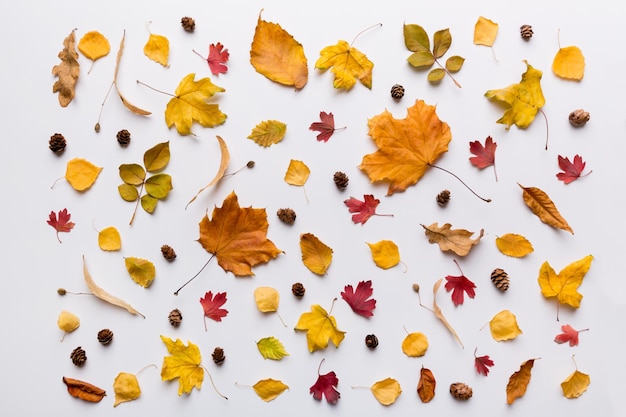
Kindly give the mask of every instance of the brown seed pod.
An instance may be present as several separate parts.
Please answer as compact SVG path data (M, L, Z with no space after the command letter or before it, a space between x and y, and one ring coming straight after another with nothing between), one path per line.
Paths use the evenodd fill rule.
M76 347L71 353L70 357L74 365L79 366L83 366L87 359L86 353L84 349L83 350L81 346Z
M296 218L296 214L294 210L290 208L282 208L277 211L277 215L280 220L284 223L290 225L291 225L295 222Z
M590 119L590 114L582 109L578 109L578 110L573 111L570 113L568 118L571 125L575 127L583 127Z
M181 19L181 25L185 31L189 32L193 32L195 29L195 20L190 17L186 16Z
M220 347L216 347L213 352L212 354L212 358L215 364L218 365L222 365L225 360L224 350Z
M525 24L520 27L520 33L521 37L525 40L529 40L533 35L532 25Z
M302 283L298 282L292 285L292 292L294 296L299 297L303 297L305 293L305 288Z
M181 323L183 316L182 318L182 314L179 309L174 309L170 313L169 312L168 319L170 323L173 327L179 327Z
M59 133L56 133L50 137L49 144L49 148L52 152L57 153L61 153L65 150L66 146L66 140L63 135Z
M131 135L129 131L125 129L118 131L116 135L116 138L118 142L121 146L126 146L130 143L131 137Z
M403 86L399 84L394 84L391 89L390 93L392 98L395 100L399 100L404 96L405 90Z
M97 337L98 341L103 345L108 345L112 341L114 333L109 329L103 329L98 332Z
M467 400L471 398L473 394L472 388L466 384L459 382L455 382L450 385L450 393L455 399L460 400Z
M373 349L375 349L378 345L379 344L378 339L374 334L370 334L365 337L365 344L368 348Z
M437 204L441 207L443 207L447 205L450 199L451 195L450 191L448 190L442 190L436 197Z
M346 188L348 184L349 180L348 176L344 173L340 171L338 171L334 173L333 180L336 186L340 191L344 191Z
M498 290L504 292L508 290L510 282L508 275L502 268L497 268L492 271L491 276L491 280Z
M172 247L168 245L162 245L161 248L161 252L163 256L167 261L172 262L177 257L176 253Z

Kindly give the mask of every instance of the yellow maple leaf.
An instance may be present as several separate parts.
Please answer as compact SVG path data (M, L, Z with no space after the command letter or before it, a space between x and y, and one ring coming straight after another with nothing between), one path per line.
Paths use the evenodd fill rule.
M427 227L422 224L430 243L437 243L442 251L451 251L460 256L466 256L474 246L479 243L484 234L484 229L481 229L479 236L475 239L470 239L475 233L464 229L451 229L451 223L446 223L440 227L436 222Z
M150 59L164 66L164 67L168 67L169 49L169 40L164 36L151 33L143 49L144 54Z
M216 93L225 91L225 89L212 83L208 77L195 81L195 73L190 73L181 80L175 92L175 96L168 102L165 112L165 120L168 128L175 126L179 134L183 135L187 135L191 134L191 126L194 121L205 127L213 127L224 123L227 117L219 108L219 104L209 103L206 101Z
M308 68L303 46L278 24L262 20L260 11L250 52L250 61L256 71L275 82L300 89L304 87L308 80Z
M338 348L345 336L345 332L338 329L335 317L329 315L325 309L319 305L315 304L311 306L311 312L307 312L302 314L294 328L294 330L306 331L307 345L310 352L327 348L330 340Z
M133 257L125 257L125 264L126 268L133 281L147 289L152 283L155 277L156 273L155 265L151 261L144 259Z
M382 240L376 243L367 243L370 248L372 255L372 257L376 265L381 268L386 269L390 268L396 265L400 262L400 258L398 246L393 241L387 240Z
M100 231L98 235L98 243L101 250L106 251L117 251L121 249L121 239L119 231L114 227L110 226Z
M190 394L193 388L200 390L204 379L204 369L201 364L201 354L198 346L189 341L186 347L180 339L173 340L165 336L160 335L161 339L165 345L170 355L164 357L162 366L161 375L163 381L169 381L177 379L179 383L178 394L180 397L183 393Z
M302 255L302 260L305 266L312 272L319 275L324 275L332 262L332 258L333 250L314 235L310 233L306 233L300 235L300 244Z
M370 388L374 396L381 404L386 406L393 404L400 395L402 391L401 387L398 381L392 378L387 378L373 384Z
M514 124L518 127L524 129L529 126L545 103L545 99L543 95L540 83L542 76L542 72L524 61L527 67L526 72L522 74L520 83L511 85L503 89L489 90L485 93L486 97L497 101L505 105L507 108L501 118L496 123L505 124L507 131Z
M518 234L508 233L496 238L496 245L500 252L508 256L519 258L523 257L533 252L534 248L529 240L523 236Z
M491 20L486 18L480 15L474 27L474 37L473 42L477 45L482 45L491 47L495 41L498 31L499 25Z
M518 335L523 334L517 323L516 316L508 310L503 310L496 314L489 322L491 335L495 341L505 341L515 339Z
M390 182L387 195L403 191L409 186L417 183L425 173L427 169L444 153L448 151L448 145L452 138L448 124L439 120L436 114L436 107L427 104L421 100L417 100L414 105L407 109L407 116L403 119L396 119L386 110L382 113L368 120L369 133L378 148L376 152L364 156L358 168L367 174L371 182L385 181Z
M80 73L80 65L78 61L79 56L76 50L75 30L71 30L73 31L65 38L63 43L64 47L58 54L58 58L61 59L61 63L52 67L52 74L59 79L53 84L52 93L59 93L58 98L59 102L62 107L66 107L73 99L75 95L75 86L78 80Z
M287 125L284 123L277 120L267 120L260 123L255 127L247 138L252 140L259 145L266 147L276 144L282 141L286 133Z
M115 395L115 401L113 405L115 407L119 404L137 399L141 394L141 390L136 375L128 373L122 372L116 376L113 386Z
M585 60L581 50L576 46L569 46L559 49L553 60L552 67L553 72L558 76L564 79L576 81L582 80L584 76Z
M289 388L286 384L279 380L275 380L270 378L268 379L261 380L252 386L252 387L257 395L263 400L267 402L272 401Z
M429 347L429 343L427 337L423 333L419 332L413 332L406 336L402 343L402 350L407 356L412 357L419 357L424 356Z
M67 162L66 169L65 178L74 189L78 191L84 191L90 188L95 182L103 168L97 166L85 159L81 158L75 158Z
M591 381L589 375L576 370L576 371L569 375L561 384L562 391L565 397L569 399L579 398L587 389Z
M510 377L506 387L507 400L507 404L511 404L518 398L522 397L526 393L527 387L531 379L531 371L534 365L535 359L530 359L522 364L519 370L512 374Z
M82 38L79 40L78 49L83 55L92 61L91 67L88 71L89 74L95 62L95 61L109 54L111 48L108 39L98 31L91 31L84 34Z
M518 184L523 191L523 199L526 204L542 222L552 227L568 231L572 234L574 234L573 230L557 209L554 203L544 191L535 187L525 187L518 183Z
M559 304L566 304L574 308L578 308L583 297L577 290L582 283L583 279L590 268L593 259L593 255L588 255L581 259L573 262L564 268L557 274L550 264L546 261L541 265L538 280L541 290L543 296L547 298L556 297Z
M331 71L334 75L333 87L338 89L349 90L355 85L357 79L365 86L371 90L372 84L372 72L374 65L367 57L367 56L343 40L339 40L337 44L323 48L320 52L320 56L315 64L315 68L324 71L332 67Z

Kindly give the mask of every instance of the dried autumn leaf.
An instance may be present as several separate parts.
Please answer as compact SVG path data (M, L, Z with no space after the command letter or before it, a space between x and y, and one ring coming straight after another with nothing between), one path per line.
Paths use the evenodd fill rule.
M576 369L573 373L568 376L561 384L562 391L564 396L569 399L579 398L587 389L590 384L590 376Z
M393 404L400 395L402 391L401 387L398 381L392 378L387 378L373 384L370 388L374 396L381 404L386 406Z
M334 120L334 116L332 112L328 113L321 111L320 114L320 122L314 122L309 126L309 130L321 132L316 137L318 141L327 142L336 130Z
M515 339L518 335L522 334L522 330L519 328L516 317L513 313L508 310L502 310L493 317L489 322L490 330L493 339L497 341L505 341Z
M538 282L541 288L542 295L547 298L556 297L559 304L566 304L574 308L579 308L583 296L577 291L590 267L593 260L593 255L588 255L581 259L573 262L564 268L557 274L546 260L541 266L539 273Z
M293 86L298 90L304 87L308 80L308 68L303 46L278 24L262 20L260 11L250 52L250 62L257 72L275 82L288 86Z
M256 342L258 350L264 359L279 360L286 356L289 356L284 346L280 340L274 337L265 337Z
M320 370L323 358L318 369L318 377L314 385L311 386L309 391L314 396L312 397L320 402L324 396L329 404L336 404L340 398L340 394L336 387L337 387L339 381L334 371L324 374L325 375L320 374Z
M451 298L455 306L462 305L464 301L464 294L466 293L470 298L474 298L476 285L464 275L456 276L447 275L445 278L446 280L445 288L448 292L452 291Z
M523 198L525 203L542 222L552 227L568 231L572 234L574 234L573 230L562 216L549 196L541 189L534 187L525 187L518 183L518 184L523 190Z
M306 331L308 349L311 352L327 348L330 340L338 348L345 336L345 332L338 329L336 320L334 316L330 316L328 312L319 305L315 304L311 306L311 312L302 313L293 330Z
M91 31L89 32L85 33L78 43L78 50L86 57L92 61L91 67L88 72L89 74L95 61L109 54L111 48L108 39L98 31Z
M266 147L276 144L282 141L286 133L287 125L281 121L275 120L266 120L254 127L248 138L252 140L259 145Z
M101 250L106 251L117 251L121 249L121 237L119 231L115 227L111 226L101 230L98 234L98 244Z
M65 178L74 189L78 191L84 191L90 188L95 182L103 168L97 166L85 159L81 158L74 158L67 162L66 169Z
M76 224L70 221L71 217L71 213L68 213L67 208L63 208L65 209L60 210L57 218L57 214L52 210L49 215L49 220L47 220L47 224L53 227L56 231L56 236L59 242L62 243L59 237L59 232L70 232Z
M417 391L418 395L423 403L428 403L435 397L436 381L434 375L431 370L426 368L422 365L420 372L420 376L417 387Z
M511 404L518 398L522 397L526 393L527 387L531 379L531 371L533 367L535 359L530 359L522 364L519 370L511 375L506 387L507 399L507 404Z
M557 178L567 184L572 182L583 176L589 175L592 171L590 171L586 174L582 174L585 168L586 164L580 155L575 155L572 163L568 157L563 157L560 155L558 155L558 162L559 168L563 171L556 174Z
M475 359L474 366L478 374L486 376L489 375L490 367L494 366L494 361L487 355L480 356L476 356L477 349L475 349L474 354Z
M583 331L587 331L588 329L577 330L568 324L560 326L563 333L559 334L555 337L554 342L559 344L568 343L570 347L577 346L579 343L579 333Z
M230 161L230 154L226 142L219 135L215 135L219 144L221 155L220 165L217 172L211 181L207 185L200 189L192 199L187 203L186 207L194 201L198 196L198 195L218 182L223 178Z
M375 243L366 243L370 248L374 262L379 267L383 269L388 269L397 265L400 261L399 247L392 241L388 240L382 240Z
M278 292L275 288L269 287L257 287L254 292L254 296L257 307L261 312L276 312L278 308L279 302L280 297Z
M385 181L390 183L387 195L403 191L409 186L417 183L425 173L427 168L431 167L440 156L448 150L448 145L452 138L449 125L439 120L436 114L436 107L428 105L423 100L417 100L414 105L407 109L407 116L403 119L396 119L386 110L382 113L368 120L369 134L378 148L376 152L364 156L358 168L367 174L371 182Z
M319 275L324 275L332 262L332 258L333 250L314 235L310 233L306 233L300 235L300 244L302 255L302 260L305 266L312 272Z
M523 236L518 234L508 233L496 238L496 246L502 254L513 257L520 258L532 253L534 249L531 242Z
M332 67L331 71L334 76L333 86L337 89L349 90L356 84L357 79L365 86L371 90L372 84L372 72L374 65L365 55L350 44L344 40L339 40L336 45L324 47L320 52L320 56L315 64L315 68L324 71Z
M343 202L348 208L350 213L357 213L352 215L352 221L356 224L361 223L362 225L366 223L369 218L375 215L382 216L394 216L387 214L380 214L376 213L376 209L381 200L374 198L373 194L364 195L363 202L353 197L351 197Z
M285 182L291 185L299 186L303 186L306 182L310 174L310 170L307 165L303 162L299 160L295 160L291 159L288 168L285 174L284 179Z
M136 375L124 372L120 372L115 378L113 386L115 394L115 401L113 405L115 407L122 403L134 400L140 397L141 391Z
M62 380L67 387L68 393L72 396L83 400L89 402L100 402L106 395L106 391L90 383L81 380L65 377L64 376Z
M414 332L408 334L404 339L402 343L402 349L403 353L409 357L419 357L424 356L429 346L428 338L423 333L419 332Z
M168 67L169 49L170 49L169 40L164 36L156 34L150 34L150 35L143 49L144 54L150 59L160 64L165 67Z
M225 64L228 60L230 55L228 49L224 49L224 46L219 42L216 44L209 44L209 54L207 60L211 73L217 76L217 75L222 74L227 72L228 68Z
M344 291L341 292L341 296L348 304L355 313L364 317L369 317L373 316L373 311L376 305L376 300L371 298L373 292L371 279L367 281L361 281L357 284L356 291L351 284L344 287Z
M205 331L207 331L206 321L206 317L207 317L217 322L221 322L223 317L226 317L228 313L228 310L221 308L227 301L227 292L216 293L214 296L211 290L205 293L205 296L200 298L200 303L203 309L204 315L204 321Z
M144 259L133 257L125 257L125 266L131 278L138 284L147 289L152 283L156 275L155 265L151 261Z
M114 86L119 97L122 102L126 108L135 114L140 115L146 116L151 115L151 112L138 107L129 102L124 96L121 92L117 83L118 76L121 59L123 53L125 41L125 30L123 36L120 42L119 48L116 60L116 64L114 74L112 85ZM98 122L96 130L97 132L99 129L99 122Z
M482 16L479 16L474 28L474 38L473 42L477 45L482 45L491 47L495 41L498 31L498 24L489 19Z
M475 239L470 239L475 233L462 229L451 229L451 224L447 223L440 227L436 222L427 227L421 223L421 226L425 229L425 233L429 240L429 243L437 243L442 251L451 251L459 256L466 256L475 245L477 245L484 234L484 229L481 229L479 236Z
M444 279L440 279L435 282L433 289L433 306L432 310L436 317L440 320L453 336L458 343L464 348L463 344L460 339L457 333L445 317L441 309L436 302L436 296L439 288Z
M200 390L204 379L204 369L201 364L201 354L198 346L189 341L186 347L180 339L173 340L165 336L160 335L161 339L165 345L170 355L164 357L162 366L161 375L163 381L170 381L178 378L179 386L177 395L190 394L193 388Z
M62 310L57 320L57 324L60 330L64 332L63 339L66 334L72 332L77 329L80 325L80 320L78 316L66 310Z
M257 395L263 400L267 402L272 401L289 388L286 384L279 380L270 379L259 380L253 387L252 387Z
M487 136L484 147L479 141L470 142L469 147L471 153L475 155L475 156L469 158L470 162L479 169L483 169L489 166L494 166L494 173L496 181L498 180L495 165L495 155L497 144L493 140L491 136Z
M580 81L584 78L585 59L579 47L575 46L569 46L561 48L561 46L553 59L552 68L554 74L563 79L576 81Z
M251 268L257 264L266 263L278 256L282 251L275 246L273 242L266 237L268 228L267 215L265 209L239 206L237 195L233 191L226 198L219 209L216 205L212 213L212 219L208 219L208 214L203 217L199 224L200 234L198 241L206 251L217 257L218 263L224 271L231 272L236 276L250 276L254 275Z
M58 98L59 102L62 107L67 107L75 96L75 87L80 74L80 65L78 61L79 56L76 50L75 30L72 30L70 34L63 41L64 48L59 52L58 57L62 62L52 67L52 74L59 78L55 82L52 89L53 93L59 93Z

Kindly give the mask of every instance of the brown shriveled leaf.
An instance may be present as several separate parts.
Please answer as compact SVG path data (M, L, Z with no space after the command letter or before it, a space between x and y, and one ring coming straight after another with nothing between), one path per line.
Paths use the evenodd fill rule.
M220 136L216 135L217 140L219 144L221 153L221 159L220 166L216 174L212 180L205 186L199 190L195 196L188 202L186 207L190 205L194 201L195 201L199 194L208 188L212 186L221 180L224 175L230 161L230 154L226 142Z
M59 102L62 107L68 106L75 96L75 86L78 80L80 72L80 65L78 61L79 56L76 50L75 29L63 41L64 48L59 52L58 56L61 60L61 64L55 65L52 69L52 74L59 79L54 83L52 93L59 93L58 98Z
M517 371L510 376L506 389L507 397L507 404L511 404L518 398L522 397L526 393L527 387L531 379L531 371L533 367L535 359L531 359L521 364L519 371Z
M100 402L106 395L106 391L98 387L87 382L76 379L65 377L63 377L62 380L67 387L68 393L72 396L83 400L89 402Z
M118 75L121 59L123 52L125 40L125 30L122 37L116 59L116 64L114 73L113 84L118 95L120 99L126 108L135 114L140 115L146 116L151 115L151 112L140 108L136 106L131 103L125 98L121 92L117 83Z
M484 234L484 229L481 229L478 237L472 240L471 237L475 233L462 229L451 229L451 224L447 223L440 227L436 222L427 227L421 223L421 226L425 229L425 233L428 238L430 243L437 243L442 251L451 251L460 256L466 256L475 245L477 245Z
M574 234L573 230L567 222L562 216L551 199L545 192L538 188L534 187L525 187L518 183L518 184L523 191L523 198L525 203L542 222L552 227L568 231L572 234Z
M460 338L454 329L444 316L440 308L436 302L436 297L438 290L442 283L444 279L440 279L436 281L433 287L433 312L437 318L441 321L450 332L458 343L464 348L464 346L460 339Z
M435 397L436 380L431 370L426 368L425 369L423 365L420 372L420 378L418 383L417 390L418 395L423 403L428 403Z

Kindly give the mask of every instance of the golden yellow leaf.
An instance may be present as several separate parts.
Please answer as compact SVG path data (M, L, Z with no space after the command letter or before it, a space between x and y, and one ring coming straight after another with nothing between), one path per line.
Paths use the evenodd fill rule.
M491 47L495 41L498 31L499 25L491 20L486 18L480 15L474 27L474 44L478 45L482 45Z
M371 182L385 181L390 183L388 188L387 195L404 191L409 186L417 183L425 173L427 169L444 153L448 151L448 145L452 138L448 124L440 121L436 114L436 107L428 105L423 100L417 100L414 105L407 109L407 116L403 119L395 119L388 110L368 120L369 133L378 148L376 152L364 156L358 168L367 174Z
M493 317L489 322L491 334L494 340L499 341L505 341L515 339L518 335L523 334L517 323L516 316L508 310L502 310Z
M80 325L80 320L78 316L66 310L62 310L58 317L57 324L60 330L66 333L69 333L77 329Z
M259 380L253 387L256 394L263 400L267 402L272 401L289 388L289 387L279 380L270 379Z
M151 261L144 259L133 257L125 257L125 265L128 272L132 279L138 284L144 287L144 288L148 288L152 283L155 277L156 273L155 265Z
M204 369L201 364L201 354L198 346L189 341L186 347L180 339L173 340L165 336L160 335L161 339L165 345L170 355L164 357L162 366L161 375L163 381L169 381L177 379L179 383L178 394L180 397L183 393L190 394L193 388L200 390L204 379Z
M267 120L260 123L255 127L247 138L252 140L259 145L264 147L268 147L274 144L276 144L282 141L286 133L287 125L284 123L277 120Z
M212 186L222 179L229 164L230 160L230 154L226 142L220 136L216 135L217 141L218 141L221 153L221 157L219 169L214 177L207 185L200 189L194 197L188 202L186 207L194 201L198 196L202 192L208 188Z
M420 372L420 378L418 382L417 391L418 395L423 403L428 403L435 397L436 380L431 370L426 368L425 369L423 365Z
M226 114L222 113L218 104L208 103L207 100L217 93L226 91L225 89L212 83L208 77L195 81L195 73L190 73L181 80L175 92L175 96L167 103L165 114L165 120L169 129L174 125L180 135L187 135L191 134L191 127L194 121L205 127L212 127L223 124L227 118Z
M120 372L115 378L113 386L115 394L115 401L113 405L115 407L119 404L137 399L141 394L141 390L137 378L134 374L124 373L126 372Z
M311 312L307 312L302 314L294 328L294 330L306 331L308 349L311 352L327 348L330 340L338 348L345 336L345 332L338 329L335 317L329 315L324 308L319 305L315 304L311 306Z
M400 261L400 256L398 246L393 241L387 240L382 240L376 243L367 243L371 250L373 260L378 267L385 269L387 269L397 265Z
M168 67L169 49L169 40L165 36L154 34L150 34L149 38L145 45L143 49L144 54L150 59L164 66L164 67Z
M583 79L585 66L585 59L580 49L576 46L568 46L563 48L559 48L559 50L555 56L552 65L552 69L555 74L560 77L569 80L579 81Z
M108 251L117 251L121 249L121 237L119 232L116 228L111 226L104 229L99 232L98 237L98 243L101 250Z
M52 67L52 74L59 79L53 84L52 93L59 93L58 98L59 102L62 107L66 107L72 101L75 96L75 87L80 74L80 65L78 61L79 56L76 50L75 30L71 30L73 31L65 38L63 43L64 47L58 54L58 58L61 59L61 63Z
M271 287L257 287L254 292L254 296L257 307L261 312L273 312L277 311L280 299L279 294L277 290Z
M262 20L260 11L250 52L250 61L256 71L273 81L288 86L293 86L297 89L303 88L308 80L308 68L303 46L278 24Z
M484 230L482 228L477 239L470 239L475 233L462 229L451 229L451 224L447 223L440 227L438 223L434 223L429 226L422 225L429 240L429 243L437 243L442 251L451 251L460 256L466 256L475 245L477 245L484 234Z
M315 68L324 71L332 67L332 72L334 75L333 87L338 89L349 90L355 85L357 79L365 86L371 90L372 84L372 72L374 65L367 57L367 56L343 40L339 40L337 44L323 48L320 52L320 56L315 64Z
M333 250L314 235L310 233L306 233L300 235L300 244L302 255L302 260L305 266L312 272L319 275L324 275L329 267L332 261Z
M400 395L402 391L401 387L398 381L392 378L387 378L373 384L370 388L374 396L381 404L386 406L393 404Z
M86 33L85 33L78 43L78 50L86 57L92 61L92 68L95 61L109 54L111 48L108 39L99 32L95 31L91 31ZM88 74L91 70L91 67L88 72Z
M527 128L535 118L538 111L542 108L545 103L545 99L542 92L540 82L542 75L542 71L534 68L525 61L527 68L526 72L522 75L520 83L511 85L503 89L489 90L485 93L485 97L498 101L507 107L502 117L496 123L506 124L507 131L514 124L522 129Z
M527 387L531 379L531 372L535 359L530 359L522 364L519 370L511 375L506 387L507 399L507 404L511 404L518 398L522 397L526 393Z
M496 238L496 243L497 247L502 254L513 257L520 258L532 253L534 249L530 241L523 236L518 234L508 233Z
M75 158L67 162L65 177L69 184L77 191L84 191L90 188L95 182L99 174L103 168L97 166L83 158Z
M561 387L564 395L567 398L572 399L580 397L587 389L591 381L589 375L577 370L570 375L561 383Z
M533 187L525 187L518 183L518 184L523 191L523 198L525 203L542 222L552 227L568 231L572 234L574 234L573 230L560 213L553 202L547 194L539 188Z
M564 268L557 274L547 261L542 264L539 273L538 282L541 288L542 295L547 298L556 297L559 304L566 304L574 308L578 308L583 297L578 291L578 287L582 284L583 279L590 268L593 259L593 255L588 255L581 259L573 262Z
M310 170L307 165L303 162L299 160L295 160L291 159L288 168L284 177L284 181L291 185L299 186L303 186L306 182L310 174Z
M402 343L402 350L407 356L412 357L419 357L424 356L429 346L427 336L420 332L413 332L406 336Z

